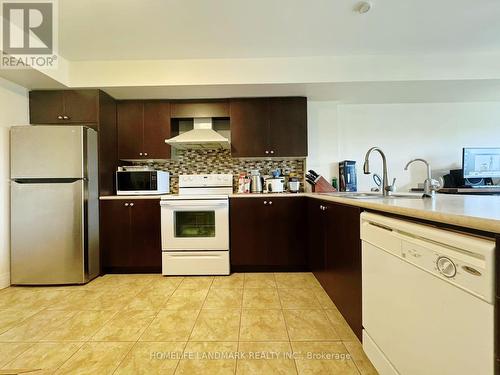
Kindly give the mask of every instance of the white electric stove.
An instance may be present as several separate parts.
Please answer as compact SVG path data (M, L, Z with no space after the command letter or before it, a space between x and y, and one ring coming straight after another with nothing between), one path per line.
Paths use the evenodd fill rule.
M233 191L233 176L229 174L205 174L203 175L179 175L179 195L164 196L161 201L162 269L162 275L230 275L229 250L229 196Z

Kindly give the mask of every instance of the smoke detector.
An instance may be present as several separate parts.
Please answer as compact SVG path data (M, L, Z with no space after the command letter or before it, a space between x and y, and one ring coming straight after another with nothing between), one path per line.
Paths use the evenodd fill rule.
M372 5L370 2L366 1L362 1L358 3L357 4L355 7L355 11L356 11L360 14L364 14L370 11L372 7Z

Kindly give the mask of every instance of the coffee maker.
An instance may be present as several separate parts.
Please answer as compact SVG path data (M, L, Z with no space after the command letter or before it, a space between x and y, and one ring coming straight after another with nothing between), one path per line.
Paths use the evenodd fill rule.
M350 192L356 192L357 190L356 162L351 160L345 160L339 163L339 181L340 179L339 191Z

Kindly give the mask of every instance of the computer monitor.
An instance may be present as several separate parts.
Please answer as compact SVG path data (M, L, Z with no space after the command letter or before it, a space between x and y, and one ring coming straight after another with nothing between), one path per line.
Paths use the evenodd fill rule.
M463 148L463 176L465 179L478 178L500 178L500 148Z

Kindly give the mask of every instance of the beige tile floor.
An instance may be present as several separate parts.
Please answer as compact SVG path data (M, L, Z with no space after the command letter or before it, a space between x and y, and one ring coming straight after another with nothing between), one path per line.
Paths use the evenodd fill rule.
M163 277L159 275L105 275L83 286L49 287L12 287L0 291L0 374L28 371L32 374L287 374L376 374L375 370L364 354L361 345L337 309L311 273L247 273L221 277Z

